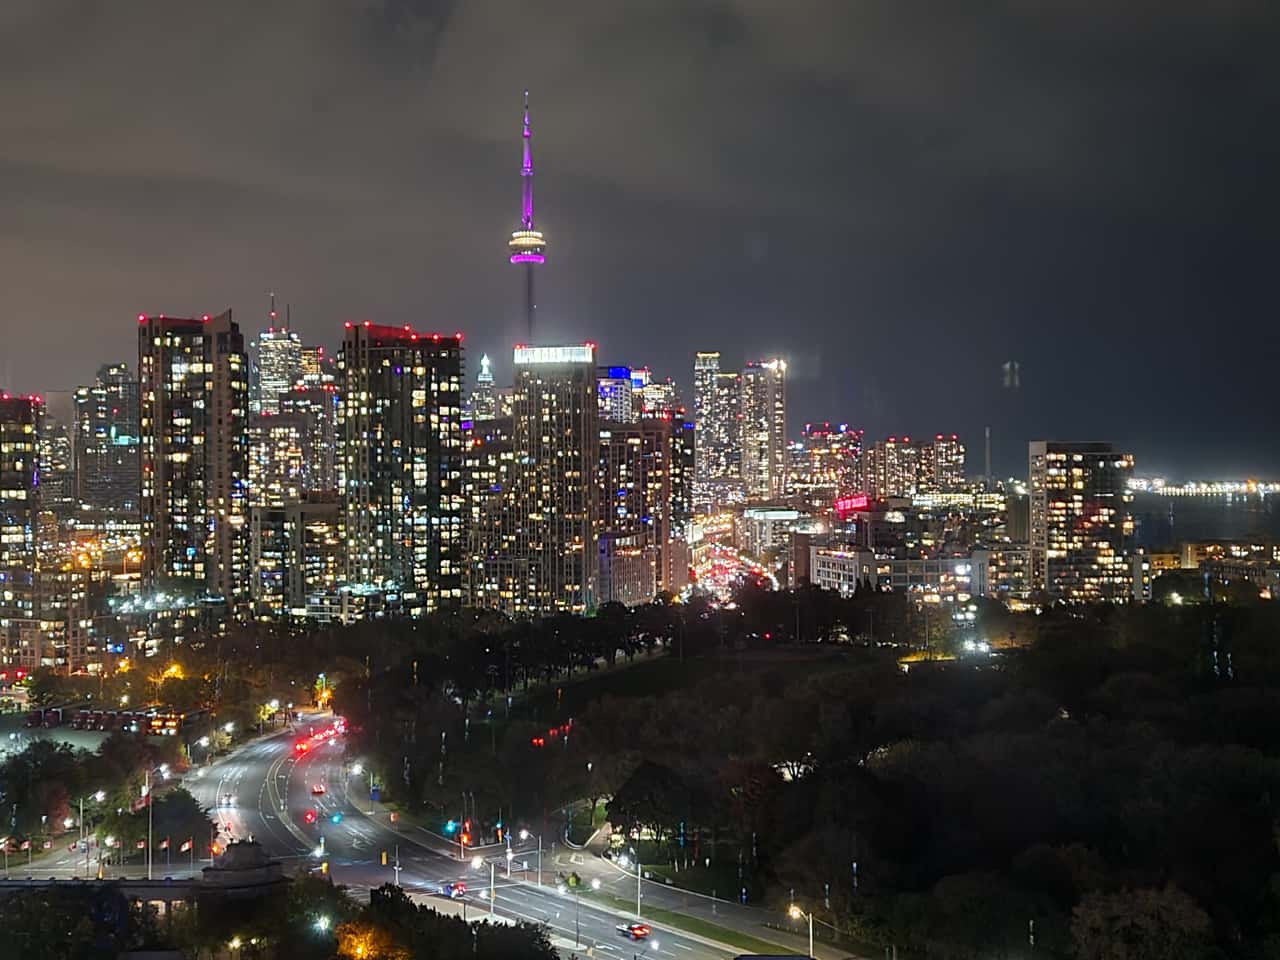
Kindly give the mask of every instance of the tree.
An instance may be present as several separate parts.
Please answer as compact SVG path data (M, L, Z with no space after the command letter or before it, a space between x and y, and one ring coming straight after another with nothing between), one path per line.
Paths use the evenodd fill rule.
M1148 888L1110 893L1098 892L1085 896L1072 912L1071 934L1079 960L1197 960L1205 955L1210 945L1211 919L1190 896L1171 885L1161 889Z

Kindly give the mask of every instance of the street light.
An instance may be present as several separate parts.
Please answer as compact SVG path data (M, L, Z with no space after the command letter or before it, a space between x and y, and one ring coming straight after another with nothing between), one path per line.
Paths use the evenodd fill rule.
M542 877L542 865L541 861L542 855L542 840L541 835L537 835L538 849L537 883L541 887ZM531 834L528 829L522 829L519 834L520 840L526 841L530 838Z
M808 926L808 953L809 957L813 958L813 914L810 912L807 913L794 903L789 906L789 915L794 919L798 919L807 918Z
M330 922L330 918L327 916L320 916L315 920L314 925L315 929L319 932L324 932L329 928Z

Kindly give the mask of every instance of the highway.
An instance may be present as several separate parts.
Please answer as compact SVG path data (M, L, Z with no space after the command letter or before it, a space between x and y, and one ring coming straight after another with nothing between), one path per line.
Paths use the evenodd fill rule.
M573 851L544 839L542 886L537 883L537 842L515 843L512 876L508 879L506 849L497 845L466 851L467 860L459 860L457 844L421 828L392 823L386 810L371 812L366 779L343 766L343 738L312 740L308 734L326 728L328 717L317 713L275 734L253 740L210 764L192 767L182 782L215 823L217 843L253 839L286 865L286 872L317 871L325 861L333 880L363 897L368 890L396 880L395 863L398 850L400 885L415 899L468 919L487 917L545 923L563 957L575 954L622 960L639 957L654 960L721 960L739 953L704 938L655 924L649 941L634 942L616 930L616 925L634 921L635 875L585 851ZM763 912L644 881L642 905L671 910L757 936L788 943L794 953L804 954L806 942L762 929ZM29 869L20 854L11 854L12 877L91 876L98 870L96 847L90 850L87 870L84 852L70 852L63 847L42 854ZM191 873L191 856L178 850L183 838L171 838L170 861L157 849L153 876L183 878ZM126 865L108 864L104 876L146 876L136 855ZM556 873L577 872L584 881L579 896L556 885ZM216 837L195 838L195 872L209 864L209 845ZM440 895L441 883L463 881L468 893L458 901ZM819 947L818 955L826 960L843 954ZM294 749L299 740L310 741L306 753Z
M490 875L494 875L492 909L498 917L546 924L563 956L573 952L622 960L633 957L691 960L721 960L736 953L679 931L655 927L649 942L633 942L615 930L616 925L635 918L593 901L603 895L587 891L578 896L556 890L549 856L544 862L543 887L535 884L536 850L520 850L515 861L517 869L527 859L531 868L527 883L517 873L507 880L505 849L490 846L479 869L447 852L454 848L426 831L392 824L384 811L369 817L367 781L344 772L342 739L318 742L302 755L292 745L308 729L324 722L316 718L301 724L301 731L287 731L251 742L213 765L193 769L184 783L219 826L219 843L252 838L285 863L317 870L324 859L334 880L359 893L395 880L394 863L398 846L401 886L416 899L438 900L440 907L457 914L460 905L437 894L442 883L461 881L468 886L463 908L468 920L490 914ZM388 853L388 866L380 864L383 850ZM315 811L315 823L308 823L307 811Z

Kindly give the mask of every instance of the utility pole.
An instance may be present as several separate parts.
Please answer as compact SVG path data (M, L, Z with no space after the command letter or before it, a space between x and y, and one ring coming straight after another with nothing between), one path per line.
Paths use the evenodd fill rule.
M153 812L152 794L149 768L146 773L144 789L148 812L147 862L147 879L152 880L152 852Z
M491 879L489 891L490 905L490 916L494 915L495 887L495 865L491 860L490 864L491 872Z

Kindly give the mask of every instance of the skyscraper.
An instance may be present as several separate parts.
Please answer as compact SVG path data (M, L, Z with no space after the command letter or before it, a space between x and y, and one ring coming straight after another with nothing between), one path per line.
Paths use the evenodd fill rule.
M138 379L125 362L101 366L93 385L79 387L75 393L76 416L75 449L77 497L81 505L94 510L136 513L139 505L139 412Z
M522 190L520 225L508 241L509 259L511 263L523 267L526 281L526 336L529 342L534 341L534 317L536 306L534 291L534 268L545 262L546 241L542 233L534 227L534 170L531 151L531 129L529 113L528 91L525 91L524 111L522 133L522 164L521 168Z
M1134 465L1133 455L1117 452L1110 442L1078 442L1034 441L1029 444L1029 483L1031 570L1032 590L1047 592L1050 596L1072 601L1121 600L1128 596L1130 587L1128 540L1133 534L1133 519L1129 512L1127 482Z
M149 587L164 585L222 597L234 606L248 599L248 532L245 513L248 475L248 366L243 337L229 310L215 318L194 319L139 315L139 413L143 578Z
M742 498L740 429L742 390L742 377L739 373L720 370L720 352L701 352L695 355L693 396L696 445L693 488L696 509L705 512L725 504L739 502Z
M302 344L298 334L285 328L272 327L260 333L257 341L258 365L256 412L272 414L279 412L280 395L291 389L300 378L302 371Z
M575 346L517 347L514 352L515 379L514 392L513 447L516 465L517 559L526 563L530 581L529 612L582 612L595 606L598 524L596 475L599 452L599 406L596 389L595 346L590 343Z
M405 328L366 323L346 326L340 359L340 478L346 521L348 583L376 588L401 600L406 613L426 612L461 602L464 522L462 383L462 335L424 334Z
M786 362L780 359L748 362L742 374L740 435L741 453L741 477L746 496L750 499L774 499L786 493L786 411L785 384Z
M471 399L471 415L476 420L491 420L497 416L497 399L491 362L487 355L482 355L480 361L480 367Z
M35 661L26 652L39 628L35 621L37 606L37 521L40 503L38 448L43 406L41 399L34 396L18 397L0 393L0 637L2 661L7 664L32 665Z

